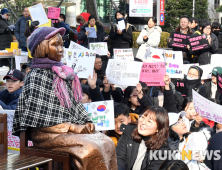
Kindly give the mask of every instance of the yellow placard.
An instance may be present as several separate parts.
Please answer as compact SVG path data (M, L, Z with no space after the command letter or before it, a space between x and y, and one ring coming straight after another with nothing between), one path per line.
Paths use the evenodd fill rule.
M18 49L18 42L11 42L11 49L13 50L14 49Z
M48 19L48 23L38 26L36 27L51 27L51 19ZM31 24L31 20L29 20L29 27Z
M9 52L13 52L13 49L9 48L4 49L7 50Z

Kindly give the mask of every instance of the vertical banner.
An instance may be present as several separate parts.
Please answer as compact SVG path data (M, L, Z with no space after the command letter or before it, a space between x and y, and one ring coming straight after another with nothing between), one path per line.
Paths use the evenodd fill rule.
M222 95L222 76L219 74L217 74L217 89Z
M132 17L152 17L153 15L153 0L130 0L129 3L129 16Z
M158 25L164 25L164 17L165 19L164 10L164 0L160 0L160 24Z

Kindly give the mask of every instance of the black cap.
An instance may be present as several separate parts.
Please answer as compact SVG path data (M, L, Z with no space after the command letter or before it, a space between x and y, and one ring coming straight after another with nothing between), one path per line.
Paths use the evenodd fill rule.
M32 63L32 60L30 61L29 62L22 65L22 69L26 69L27 67L31 67Z
M8 79L18 80L23 81L23 77L24 78L23 74L20 70L14 69L15 70L11 70L6 74L8 75L4 76L3 80Z

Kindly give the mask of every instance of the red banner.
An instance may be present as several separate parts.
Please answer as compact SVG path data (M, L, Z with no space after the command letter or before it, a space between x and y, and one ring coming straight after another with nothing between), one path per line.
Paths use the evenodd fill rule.
M165 1L164 3L165 0L160 0L160 25L164 25L164 16L165 18L164 13L164 5Z

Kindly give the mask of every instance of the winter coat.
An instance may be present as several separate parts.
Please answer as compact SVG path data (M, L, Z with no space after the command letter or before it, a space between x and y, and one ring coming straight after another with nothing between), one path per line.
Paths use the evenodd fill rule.
M212 92L211 91L211 81L207 81L209 82L204 83L204 88L205 86L207 94L206 98L210 99L211 97ZM221 100L219 99L221 94L220 93L217 89L215 99L217 101Z
M216 53L221 54L222 54L222 32L219 32L219 35L217 36L218 40L218 49Z
M203 65L210 64L211 60L211 54L215 54L218 49L218 40L216 35L212 33L210 35L211 39L211 43L210 48L205 49L201 50L199 50L197 54L198 56L198 61L199 65Z
M169 132L169 136L170 136L168 139L169 144L169 148L174 151L176 150L179 151L176 155L179 161L182 157L181 153L183 149L184 150L188 153L189 150L193 151L192 153L194 154L194 151L201 151L203 152L207 149L209 138L210 140L211 134L211 130L207 128L202 129L201 131L192 133L190 134L188 133L183 135L183 139L181 141L177 133L170 128ZM201 170L205 170L206 165L203 163L199 161L193 160L189 161L185 156L185 160L183 160L187 165L189 168L189 170L197 170L197 169Z
M138 38L137 37L137 42L140 46L141 45L138 50L136 58L138 58L145 62L146 61L145 56L146 49L149 47L153 47L154 48L158 47L158 46L160 42L160 41L162 30L159 26L155 26L151 28L150 28L146 25L142 31L141 32ZM149 39L144 40L143 38L146 34L148 38Z
M89 48L89 43L99 42L103 42L106 36L106 34L104 30L103 26L101 22L97 20L96 22L97 32L97 38L87 38L86 34L85 36L86 31L85 28L89 26L89 22L85 23L81 28L81 30L77 35L77 37L79 41L83 41L83 42L79 44L87 48Z
M180 48L172 46L173 36L174 33L178 33L181 34L181 31L180 33L179 28L177 28L177 29L171 32L169 39L168 38L167 42L169 48L172 48L173 51L182 51L183 55L183 60L186 61L190 61L190 62L192 61L191 56L191 54L190 54L188 49L186 48ZM188 36L192 35L192 31L190 29L186 35ZM171 40L170 42L169 40L170 38Z
M2 17L0 14L0 50L5 50L5 48L10 48L11 42L13 42L13 39L12 34L10 30L9 28L9 31L5 32L6 28L7 30L9 25L10 27L10 25L9 21L3 18Z
M0 105L1 105L3 109L10 110L15 110L16 108L19 97L22 90L22 88L19 88L19 89L11 93L9 93L7 89L4 90L0 92Z
M122 31L122 34L118 34L117 31L117 27L115 23L111 28L110 35L111 40L112 38L111 47L111 52L113 52L113 49L118 48L132 48L130 47L130 43L131 41L133 36L132 31L132 26L128 24L125 22L126 27L127 28ZM128 29L127 27L128 25Z
M122 124L120 128L120 129L123 133L120 138L118 142L116 150L117 158L118 170L132 170L133 166L138 154L138 151L140 144L132 139L132 132L136 127L136 125L126 125ZM143 161L141 168L141 170L159 170L159 168L164 161L162 160L150 160L149 152L147 152ZM163 151L168 151L169 149L168 145L163 145L162 147L157 150L161 150L162 155L160 156L164 156L166 153ZM156 154L156 157L159 158L159 154Z
M220 153L218 154L220 157L220 159L219 160L215 160L216 156L216 155L211 159L207 159L207 157L205 157L204 163L212 170L221 170L222 164L222 147L221 143L222 139L222 132L218 132L220 133L217 133L211 138L207 151L216 151L220 150Z
M17 21L15 25L15 28L14 33L16 38L19 42L19 47L27 47L27 39L25 35L24 34L26 27L26 23L29 19L30 20L32 19L29 17L25 18L24 16L21 16Z
M90 15L91 14L87 13L84 12L82 13L76 17L76 21L77 23L79 19L81 19L85 22L83 23L87 22ZM81 30L81 26L82 28L83 24L81 24L77 27L77 31L80 32Z
M95 89L93 89L89 88L89 92L91 97L92 102L103 101L104 101L104 99L102 93L101 94L100 89L97 85Z
M63 21L61 21L59 26L61 29L61 27L65 28L66 32L65 32L64 36L68 36L69 32L70 32L70 28L69 24L68 24ZM69 47L69 41L67 40L66 39L63 45L66 49L67 48Z

